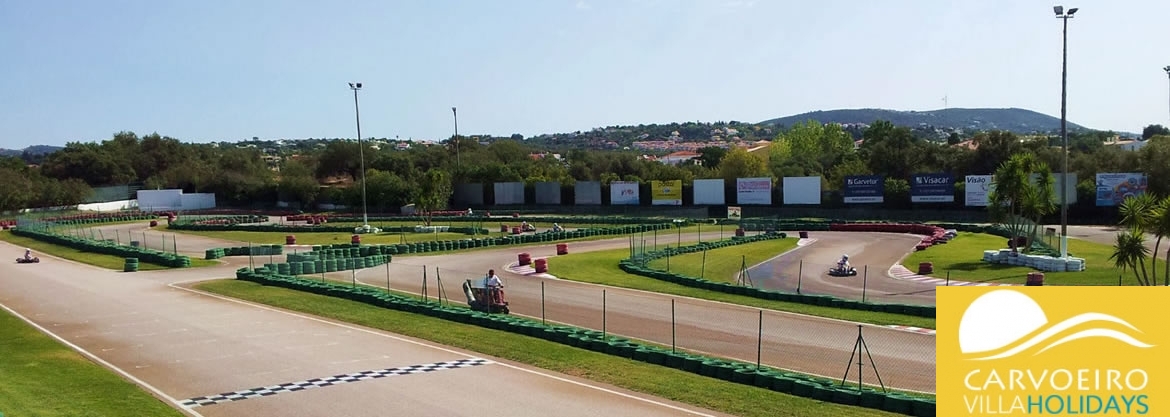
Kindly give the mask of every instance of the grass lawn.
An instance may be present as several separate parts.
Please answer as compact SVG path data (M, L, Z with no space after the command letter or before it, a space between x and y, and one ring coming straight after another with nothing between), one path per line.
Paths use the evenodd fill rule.
M868 409L830 404L753 387L723 381L657 365L648 364L503 331L456 323L427 316L386 309L342 299L312 294L236 280L201 282L195 288L223 295L357 324L481 353L538 367L726 413L749 417L806 416L894 416L894 414Z
M0 413L11 417L24 416L183 416L182 413L114 373L61 344L4 310L0 310L0 328L4 329L0 342L0 379Z
M920 262L932 262L934 269L933 277L945 278L949 270L951 279L964 281L1024 284L1028 273L1034 271L1030 268L986 263L982 261L983 251L1006 248L1006 238L987 234L969 233L960 233L957 238L944 245L911 254L902 263L914 272ZM1132 271L1123 273L1109 258L1113 251L1113 246L1071 238L1068 242L1070 254L1086 260L1086 269L1081 272L1045 272L1045 285L1068 285L1075 286L1118 285L1118 275L1122 276L1122 285L1136 285ZM1164 261L1158 260L1157 265L1159 282L1163 281Z
M21 236L14 235L9 231L0 231L0 240L25 248L33 249L35 257L38 253L46 254L111 270L120 270L124 268L125 258L123 257L81 251L76 249L44 242ZM191 267L200 267L220 265L219 262L191 257ZM138 265L140 271L172 269L165 266L142 262ZM23 252L9 256L13 259L23 256Z
M551 272L559 278L571 280L710 300L768 309L881 325L904 325L935 329L935 319L907 315L842 309L798 303L768 300L690 287L626 273L617 266L620 261L629 257L629 249L617 249L559 256L549 259L548 264ZM779 242L791 241L791 245L795 245L796 238L759 242L719 249L730 251L734 271L739 266L737 254L753 252L763 260L779 254L791 247ZM757 248L772 248L771 254ZM670 260L674 269L676 257ZM709 251L708 262L712 261ZM698 253L700 261L702 254Z
M792 238L771 240L742 245L726 247L707 251L705 258L703 252L698 252L654 260L647 265L651 268L684 274L689 276L702 278L714 281L720 281L734 283L745 261L748 268L792 249L796 247L798 239Z

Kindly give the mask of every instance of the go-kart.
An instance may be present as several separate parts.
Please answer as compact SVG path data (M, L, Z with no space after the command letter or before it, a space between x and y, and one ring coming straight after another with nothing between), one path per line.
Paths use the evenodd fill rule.
M847 276L856 276L857 272L856 268L850 266L848 267L840 267L834 266L829 269L828 273L832 276L844 277Z
M39 263L40 261L39 257L28 258L24 258L23 257L19 258L16 258L16 262L21 264L32 263Z
M526 233L529 232L536 232L536 228L534 225L528 224L529 225L525 225L521 226L521 231Z

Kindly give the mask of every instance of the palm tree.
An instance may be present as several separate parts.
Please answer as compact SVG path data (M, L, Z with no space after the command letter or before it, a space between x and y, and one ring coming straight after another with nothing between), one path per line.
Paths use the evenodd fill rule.
M1016 241L1018 237L1027 235L1034 239L1041 218L1055 210L1055 205L1051 188L1053 181L1050 169L1032 154L1020 153L1013 155L998 168L994 175L994 188L989 194L989 210L993 219L1003 225L1009 230L1012 237L1011 248L1017 251ZM1031 245L1025 245L1026 252Z
M1149 254L1149 250L1144 243L1144 232L1139 228L1132 228L1118 234L1114 252L1109 259L1114 260L1116 267L1120 268L1123 272L1127 269L1132 270L1139 285L1147 286L1151 284L1146 271L1145 261Z
M1155 244L1152 277L1154 285L1157 281L1157 272L1156 263L1157 253L1164 230L1158 230L1160 226L1162 214L1166 200L1160 200L1149 194L1145 193L1126 198L1119 208L1119 213L1121 217L1121 225L1127 228L1131 239L1135 239L1144 246L1144 239L1147 230L1160 236ZM1142 274L1147 275L1144 266Z
M1154 210L1151 223L1151 231L1156 237L1153 255L1156 261L1159 248L1163 238L1170 237L1170 195L1160 200ZM1168 247L1163 261L1165 269L1164 278L1164 286L1170 286L1170 247Z

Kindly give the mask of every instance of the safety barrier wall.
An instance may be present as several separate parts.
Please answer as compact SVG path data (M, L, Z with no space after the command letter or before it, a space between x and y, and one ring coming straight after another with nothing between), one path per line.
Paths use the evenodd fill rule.
M127 258L137 258L144 262L170 267L190 267L190 257L132 246L124 246L113 242L88 239L57 234L45 229L37 229L22 227L18 227L12 230L13 234L53 244L67 247L86 252L117 256Z
M228 256L270 255L281 255L283 252L283 245L255 245L251 246L206 249L205 259L209 260L222 258Z
M640 343L622 338L608 337L602 332L566 325L546 325L536 320L508 315L494 315L460 307L439 305L369 287L343 285L300 278L278 273L270 268L249 269L244 268L237 271L237 279L283 288L350 300L384 308L429 316L450 321L540 338L548 341L642 362L669 367L730 382L754 386L793 395L822 401L887 411L912 416L935 416L935 401L929 398L843 385L840 382L737 361L731 361L711 356L694 354Z
M429 219L433 223L456 222L493 222L500 221L517 223L522 222L589 224L605 224L616 225L666 223L670 223L675 219L667 218L600 216L495 216L490 217L475 214L471 215L461 215L435 216ZM332 222L361 223L364 219L360 216L338 215L334 214L323 213L286 217L290 221L309 221L314 219ZM371 222L426 222L427 218L419 216L371 216L367 218Z

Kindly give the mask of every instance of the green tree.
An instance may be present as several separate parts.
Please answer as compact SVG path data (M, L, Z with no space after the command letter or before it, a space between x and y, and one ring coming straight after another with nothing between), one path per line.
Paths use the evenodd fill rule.
M768 172L766 164L761 156L748 152L745 148L737 147L728 152L719 163L719 175L726 181L734 182L738 178L746 178L767 176Z
M433 217L433 212L439 210L446 208L453 192L453 188L450 176L447 172L433 168L425 173L422 180L418 185L418 190L416 208L422 212L426 219L426 225L431 225L431 221Z
M278 185L278 191L283 195L304 207L309 207L315 200L320 190L320 186L315 177L314 168L302 161L295 159L291 159L286 161L280 171Z
M699 148L698 152L700 155L699 160L702 166L714 169L718 168L718 164L727 153L727 149L713 146Z
M1159 124L1154 124L1146 126L1143 130L1142 135L1142 140L1147 140L1155 136L1164 135L1170 135L1170 128L1165 127Z
M1156 285L1157 280L1155 267L1152 275L1147 268L1146 262L1151 252L1145 245L1145 235L1158 227L1163 213L1167 207L1166 201L1157 199L1149 193L1126 198L1118 209L1121 216L1119 224L1125 229L1117 235L1117 241L1114 247L1114 252L1111 257L1119 268L1132 270L1138 283L1143 286ZM1155 245L1160 245L1160 239ZM1157 246L1154 252L1156 257ZM1151 261L1151 265L1156 264Z
M1011 246L1013 250L1018 250L1015 238L1027 236L1029 243L1035 239L1039 223L1042 217L1053 212L1056 206L1052 192L1053 177L1048 166L1035 158L1033 154L1016 154L1003 163L994 173L994 189L990 192L988 207L993 220L1005 226L1011 233L1012 239ZM1030 245L1025 245L1024 252L1029 251Z
M1170 136L1156 136L1149 139L1146 144L1138 153L1139 165L1148 178L1148 187L1147 191L1159 196L1170 196ZM1101 171L1105 172L1127 172L1125 171ZM1134 152L1123 151L1131 154Z

